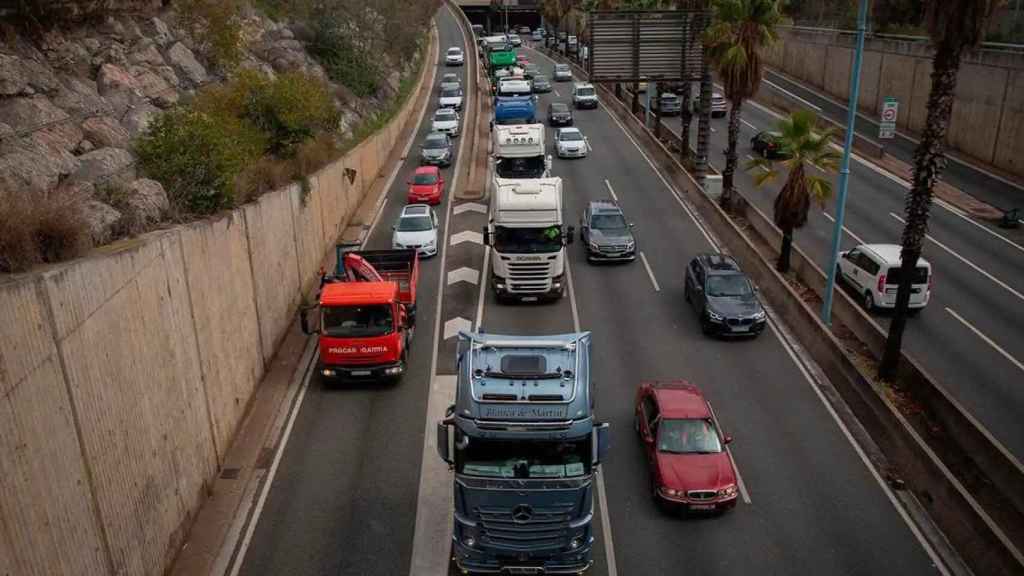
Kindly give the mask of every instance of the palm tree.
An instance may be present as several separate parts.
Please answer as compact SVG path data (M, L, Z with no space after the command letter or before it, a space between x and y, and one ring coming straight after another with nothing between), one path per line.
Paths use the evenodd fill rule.
M782 243L776 269L783 273L789 271L793 232L806 224L811 201L822 207L832 192L832 183L830 179L810 174L807 167L814 167L826 172L835 172L840 155L831 145L832 130L816 131L817 115L810 110L800 110L779 121L777 125L779 149L785 159L780 162L788 173L785 183L775 199L774 204L773 220L783 233ZM765 156L748 162L746 170L758 170L754 181L758 187L778 176L775 162Z
M905 201L905 224L902 236L901 271L895 310L882 359L879 366L879 378L890 381L898 369L908 309L912 279L926 234L934 185L945 167L945 138L954 100L958 73L962 56L982 42L989 18L1001 0L944 0L927 4L926 23L935 50L925 126L915 152L912 187Z
M762 51L776 40L776 27L781 21L780 0L715 0L713 22L705 32L704 39L711 60L714 64L725 89L725 95L731 102L728 132L728 145L723 181L722 205L727 209L731 203L734 192L734 174L737 162L737 146L743 102L757 93L763 76Z

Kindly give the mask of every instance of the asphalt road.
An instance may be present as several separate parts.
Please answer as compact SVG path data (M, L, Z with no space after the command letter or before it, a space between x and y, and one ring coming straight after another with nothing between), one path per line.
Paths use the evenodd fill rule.
M1024 461L1024 351L1024 329L1019 312L1024 304L1024 235L1007 236L1007 232L978 222L942 202L933 205L923 256L933 265L934 283L930 305L908 323L903 346L914 357L1017 458ZM864 163L851 160L842 249L849 249L860 243L899 243L903 226L904 185ZM773 128L778 119L761 107L745 105L738 150L741 169L737 171L736 180L739 190L770 218L773 200L785 179L784 173L775 182L758 189L751 174L741 168L751 157L750 140L757 132ZM824 212L813 206L806 227L795 233L795 241L823 270L828 268L834 223L835 199L829 201ZM724 169L724 150L727 146L727 118L713 119L709 159L718 170ZM873 315L887 329L892 313L881 311ZM676 134L681 130L678 117L662 120ZM696 142L696 120L691 128L691 142ZM861 296L850 293L859 302Z
M608 199L614 192L628 219L636 223L638 242L651 269L650 276L641 260L626 265L596 266L587 264L579 241L570 247L572 295L552 305L499 305L487 294L481 323L489 332L552 333L573 330L572 298L577 302L580 329L593 331L598 416L612 425L612 449L603 466L611 534L600 533L599 550L610 536L616 562L614 573L628 575L678 573L683 567L695 573L736 574L930 574L937 570L843 433L788 350L772 330L753 341L721 341L703 337L695 317L683 302L683 268L696 253L713 250L709 241L623 131L603 109L576 112L576 123L594 147L589 157L577 160L555 160L553 174L564 178L566 218L575 225L588 200ZM651 500L643 452L632 430L632 402L637 384L645 379L684 378L703 388L725 429L736 438L732 451L750 499L722 518L686 520L661 514ZM541 111L551 99L569 101L570 83L559 83L552 94L541 96ZM530 57L545 70L552 65L547 58L529 50ZM613 573L599 565L594 574Z
M440 258L422 261L418 297L417 329L407 374L399 385L327 387L316 375L309 386L240 572L245 576L322 576L371 575L392 576L408 574L412 549L431 361ZM368 249L391 248L391 227L405 204L406 180L418 164L418 149L415 144L390 190L381 217L367 244ZM464 73L464 69L443 67L444 52L448 46L465 46L453 15L443 8L438 17L441 65L435 84L444 72ZM436 100L430 104L415 141L421 142L429 127ZM443 226L438 238L447 226L445 205L435 207Z

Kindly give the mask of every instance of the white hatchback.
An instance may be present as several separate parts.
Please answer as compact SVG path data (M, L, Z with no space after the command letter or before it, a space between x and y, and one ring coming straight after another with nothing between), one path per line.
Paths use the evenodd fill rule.
M558 158L581 158L586 157L589 151L589 144L586 138L578 128L574 127L559 128L555 137L556 151Z
M894 308L901 275L901 246L894 244L862 244L848 251L841 252L837 272L841 280L851 287L860 295L863 307L868 310L876 308ZM912 280L909 308L914 312L928 305L932 284L932 269L930 263L920 256Z
M460 132L460 116L453 108L439 108L435 113L433 117L431 129L432 131L445 133L452 137L457 137Z
M438 251L437 239L438 233L438 221L435 211L425 204L409 204L403 208L397 223L393 228L392 249L415 249L420 256L427 257L436 255Z
M462 48L458 47L452 47L447 50L446 57L446 64L449 65L459 66L464 64L465 57Z

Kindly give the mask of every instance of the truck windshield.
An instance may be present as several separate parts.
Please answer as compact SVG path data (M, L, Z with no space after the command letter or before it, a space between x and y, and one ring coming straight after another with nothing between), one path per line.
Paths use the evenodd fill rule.
M561 226L556 225L544 228L510 228L499 226L495 228L494 249L501 253L547 253L560 251L562 247L562 235Z
M518 158L500 158L495 161L495 169L498 177L503 178L517 179L542 178L546 167L544 156L539 156Z
M589 473L590 442L588 438L574 441L552 441L516 442L489 440L470 438L466 446L456 452L456 466L459 473L471 476L498 478L571 478L584 476Z
M334 307L323 307L323 332L326 336L335 337L372 337L390 334L393 330L393 322L391 306L382 304L381 305Z

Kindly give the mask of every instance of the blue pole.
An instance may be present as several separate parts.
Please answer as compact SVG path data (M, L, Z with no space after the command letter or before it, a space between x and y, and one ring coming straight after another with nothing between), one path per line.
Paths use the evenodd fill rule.
M827 270L827 281L821 315L822 321L827 325L831 325L831 311L836 278L836 274L844 223L845 205L848 187L850 157L855 133L855 125L859 95L861 70L867 19L868 0L860 0L857 29L857 43L851 75L851 87L844 147L839 176L836 215L830 255L830 264Z

